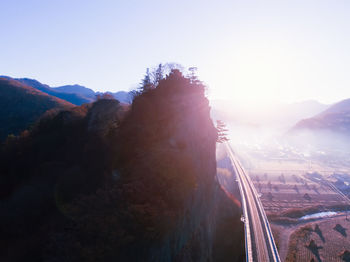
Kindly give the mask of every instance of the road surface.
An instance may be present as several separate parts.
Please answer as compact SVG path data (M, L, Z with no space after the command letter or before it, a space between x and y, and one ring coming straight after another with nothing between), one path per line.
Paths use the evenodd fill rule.
M244 217L245 229L246 253L247 261L254 262L280 261L279 255L277 250L269 224L258 194L252 182L235 155L229 144L227 142L227 151L233 167L234 168L241 192L243 213Z

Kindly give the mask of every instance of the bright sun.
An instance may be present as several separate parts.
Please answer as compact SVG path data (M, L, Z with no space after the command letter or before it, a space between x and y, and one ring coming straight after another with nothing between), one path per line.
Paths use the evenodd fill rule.
M241 103L255 105L262 105L276 101L288 101L294 99L293 94L292 83L295 83L295 75L300 75L300 69L298 69L298 62L295 57L293 50L288 49L277 46L265 45L260 43L245 46L237 49L233 52L227 52L223 51L222 55L217 57L218 60L215 74L210 74L209 84L210 89L209 94L210 98L222 98L236 101Z

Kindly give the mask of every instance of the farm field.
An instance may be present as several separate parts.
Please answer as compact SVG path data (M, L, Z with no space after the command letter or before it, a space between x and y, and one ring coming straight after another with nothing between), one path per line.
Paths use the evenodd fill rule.
M272 151L260 150L239 150L239 159L251 178L257 191L269 221L280 256L281 261L291 262L328 261L350 261L350 221L346 219L348 214L350 220L350 201L345 195L350 196L350 166L347 159L337 159L337 161L323 157L322 160L301 154L297 152L283 152L278 149ZM304 217L321 212L332 212L329 217Z
M343 214L334 217L324 218L320 220L307 222L285 227L278 225L273 225L273 229L276 241L279 243L284 240L281 238L288 238L289 242L288 248L280 252L282 261L290 262L303 261L324 261L350 261L350 235L350 220L347 220L345 215Z
M250 175L257 190L261 194L260 198L267 214L267 215L282 214L285 212L290 212L294 209L303 209L312 208L318 206L329 207L346 205L346 202L343 197L326 183L322 181L315 181L309 174L302 171L296 171L292 172L288 171L269 171L269 173L265 172L263 173L251 172Z
M286 262L297 261L350 261L350 220L347 220L346 211L350 210L349 202L339 192L335 187L334 171L330 170L318 165L314 172L309 172L304 163L284 163L281 161L278 166L268 165L259 166L262 169L253 169L248 171L251 178L259 194L266 213L269 219L278 249L280 254L281 260ZM324 211L333 211L338 212L336 216L303 220L300 218L306 215Z

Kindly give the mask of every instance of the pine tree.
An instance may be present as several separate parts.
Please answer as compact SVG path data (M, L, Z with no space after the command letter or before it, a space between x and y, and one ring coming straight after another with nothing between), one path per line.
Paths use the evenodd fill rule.
M217 127L216 127L218 135L217 142L220 143L226 142L230 139L227 138L227 133L226 133L228 130L225 123L223 121L219 120L217 120Z
M146 76L145 74L144 78L141 83L139 89L141 93L145 92L153 88L154 88L154 86L151 80L149 69L150 68L147 68L146 72Z
M155 70L154 75L154 86L157 86L162 79L164 78L163 73L164 75L163 71L164 73L163 65L161 64L159 64L158 68Z
M196 76L197 71L197 67L190 67L188 70L190 71L189 76L189 77L191 81L191 83L197 83L199 81L197 75Z

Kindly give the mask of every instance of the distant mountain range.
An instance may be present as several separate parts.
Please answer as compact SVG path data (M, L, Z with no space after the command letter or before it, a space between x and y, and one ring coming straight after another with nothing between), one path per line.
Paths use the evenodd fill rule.
M330 106L312 100L289 104L276 104L253 109L248 106L240 105L228 100L219 100L211 101L213 118L223 120L229 123L258 126L264 125L269 126L276 125L288 128L292 127L292 131L307 129L311 130L320 129L325 129L345 133L349 133L350 129L350 99L346 99ZM6 76L0 76L0 102L2 106L2 110L0 118L0 141L10 133L16 134L28 127L29 124L35 121L46 111L55 108L59 108L93 102L101 93L80 85L67 85L56 87L51 87L34 79L24 78L13 78ZM130 103L132 99L131 92L120 91L115 93L109 92L114 98L124 103Z
M80 85L64 85L66 86L61 86L53 88L57 91L57 92L78 94L89 98L94 99L96 95L94 91L93 90Z
M102 94L101 92L96 92L90 89L80 85L68 85L56 87L51 87L34 79L24 78L13 78L6 76L0 76L0 103L1 107L0 118L0 141L4 140L9 134L17 135L39 119L46 111L53 109L63 109L86 103L92 102L96 100L96 96ZM131 99L130 92L121 91L114 93L108 92L116 99L124 103L130 103Z
M91 89L80 85L68 85L56 87L50 87L49 85L43 84L38 81L34 79L24 78L12 78L8 76L0 76L0 78L5 78L11 80L15 80L20 82L26 85L41 91L52 96L65 100L75 105L79 105L92 102L95 100L97 95L102 94L101 92L96 92ZM115 93L109 92L113 97L121 102L126 103L130 103L131 99L131 95L130 92L120 91Z
M309 100L295 103L287 104L278 103L261 106L238 104L234 102L226 100L216 100L210 102L213 108L212 113L212 117L215 119L219 119L236 124L242 125L259 126L277 126L289 128L296 124L299 120L306 118L311 117L327 109L329 106L314 100Z
M292 131L296 131L305 129L312 130L327 130L339 132L347 134L350 134L350 99L346 99L339 102L331 106L327 109L316 115L310 118L304 119L300 121L293 127Z
M3 140L9 134L13 134L17 135L22 131L29 127L28 126L36 121L47 111L54 108L61 109L69 108L74 106L73 104L54 96L50 95L30 86L25 84L22 82L7 78L0 78L0 103L1 107L0 118L0 140Z
M350 134L350 99L346 99L331 105L323 104L313 100L304 101L296 103L286 104L273 104L262 106L250 106L236 103L226 100L219 100L211 101L212 109L212 115L213 119L219 119L224 121L229 124L256 127L279 127L288 130L288 134L304 130L317 130L332 131L344 134Z
M334 104L331 106L326 110L320 113L319 116L322 116L335 113L341 113L350 112L350 99L347 99L343 100Z

